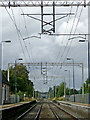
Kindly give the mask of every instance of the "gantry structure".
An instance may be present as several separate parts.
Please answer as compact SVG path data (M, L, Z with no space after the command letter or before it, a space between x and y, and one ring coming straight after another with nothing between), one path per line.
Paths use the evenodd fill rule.
M11 7L41 7L43 2L43 6L46 7L52 7L53 5L53 1L54 3L54 5L57 7L61 7L59 6L63 7L62 6L66 7L73 6L82 6L87 7L85 6L90 6L90 0L0 0L0 7L4 7L5 6L10 8Z
M49 62L43 62L45 63L39 62L41 63L16 63L18 64L22 64L26 66L33 67L31 66L40 67L41 71L41 74L43 78L44 82L44 84L47 84L48 72L47 74L48 68L49 67L53 67L51 66L56 67L60 66L58 67L66 66L73 66L73 63L57 63L51 62L53 63ZM84 69L83 63L74 63L74 66L78 66L82 68L82 87L84 87L84 71L83 67ZM8 82L9 80L9 72L10 64L12 66L16 64L12 63L8 63ZM34 77L35 77L35 76L34 75ZM54 77L54 76L53 75L53 77Z
M41 13L36 14L38 13L32 14L33 13L28 14L24 13L26 14L23 13L22 15L25 15L33 19L41 22L41 34L50 34L55 33L55 25L56 21L63 19L68 16L70 15L74 15L74 13L57 13L55 8L58 7L63 7L78 6L82 6L87 7L85 6L90 6L90 0L73 0L75 1L71 0L2 0L4 1L0 0L1 1L0 3L0 7L10 7L8 8L13 7L40 7L41 9ZM45 11L44 13L44 8L47 8L45 7L50 7L52 12L46 13ZM45 18L48 16L51 16L51 19L48 21L47 22ZM41 19L40 19L35 16L39 16L37 15L41 16ZM57 19L56 16L59 16Z
M80 7L78 6L83 6L85 7L90 6L90 0L0 0L0 7L6 7L4 8L9 7L9 8L14 7L39 7L41 8L41 12L37 14L31 14L33 13L27 14L22 14L41 22L41 34L47 34L54 35L59 36L57 35L62 35L64 36L65 34L52 34L55 33L55 22L61 19L63 19L69 15L73 15L75 13L58 13L58 14L56 13L56 9L54 8L59 7L68 7L75 6ZM88 41L88 66L89 82L89 105L90 103L90 31L89 34L76 34L79 35L85 35L85 36L87 35L89 40ZM52 9L52 13L50 12L51 13L46 13L44 12L44 8L47 8L45 7L49 7ZM47 21L43 18L46 16L50 16L53 18L49 21ZM36 64L41 66L41 62L40 64L38 63L32 63L29 65L33 65L35 66ZM59 65L59 63L53 64L51 63L47 65L51 65L55 66L57 64ZM36 17L34 17L38 15L42 16L41 17L41 19L39 19ZM57 14L58 16L61 16L57 19L56 19ZM68 35L77 35L75 34L66 34ZM89 23L89 27L90 29L90 25ZM45 71L45 75L47 74ZM60 65L61 67L61 62ZM66 65L68 65L67 63ZM90 19L90 16L89 17ZM48 26L50 27L47 27Z

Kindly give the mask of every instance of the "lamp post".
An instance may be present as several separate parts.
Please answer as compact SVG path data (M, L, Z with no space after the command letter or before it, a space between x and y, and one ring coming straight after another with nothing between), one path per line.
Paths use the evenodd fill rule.
M88 76L89 84L88 82L89 94L89 105L90 103L90 34L88 37L88 40L83 40L79 40L79 42L86 42L87 41L88 43ZM90 25L90 24L89 23L89 25Z
M21 58L17 59L15 61L15 103L17 103L17 73L16 68L17 60L24 60Z
M67 60L72 60L73 64L73 89L74 101L75 103L75 87L74 74L74 59L72 58L67 58Z
M79 38L80 38L82 39L78 41L80 42L84 42L89 40L86 40L86 34L85 37L79 36L74 37L67 39L69 40ZM83 62L82 64L82 95L84 98L83 94L84 96L84 81L83 74L84 76L83 71Z
M63 71L68 71L69 73L69 96L70 94L70 70L65 70Z

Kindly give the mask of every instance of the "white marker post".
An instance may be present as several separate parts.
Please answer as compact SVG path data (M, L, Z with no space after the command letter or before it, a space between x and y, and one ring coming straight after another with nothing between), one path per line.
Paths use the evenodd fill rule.
M24 102L25 100L26 94L24 94Z

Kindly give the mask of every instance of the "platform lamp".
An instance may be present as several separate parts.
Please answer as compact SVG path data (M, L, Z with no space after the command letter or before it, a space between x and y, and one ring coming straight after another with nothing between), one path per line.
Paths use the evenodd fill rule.
M15 61L15 103L17 103L17 77L16 68L17 60L24 60L21 58L17 59Z
M75 103L75 87L74 74L74 59L72 58L67 58L67 60L72 60L73 64L73 93L74 99L73 97Z

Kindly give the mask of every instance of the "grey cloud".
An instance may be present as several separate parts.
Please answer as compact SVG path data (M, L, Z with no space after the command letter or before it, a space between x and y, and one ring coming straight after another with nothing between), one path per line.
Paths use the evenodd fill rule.
M42 34L41 39L33 38L26 40L24 45L24 43L21 37L20 38L25 54L27 57L27 61L30 62L25 46L25 45L26 44L31 57L33 56L35 62L62 62L63 60L61 56L65 47L67 41L67 40L68 39L64 38L64 42L62 36L61 40L60 37L54 37L56 36L51 37L47 35L43 35ZM3 19L2 17L3 22L2 27L3 27L2 32L3 40L11 39L12 41L13 42L8 45L4 44L4 56L3 54L4 60L4 69L7 69L7 64L10 62L14 62L16 58L21 57L23 57L23 62L26 62L24 57L17 33L16 29L13 24L5 10L4 8L3 10ZM21 10L13 8L17 25L19 27L23 37L27 37L32 35L36 35L40 36L38 34L41 30L41 23L26 16L25 17L26 24L28 32L28 36L25 28L25 23L23 17L23 16L19 15L22 13ZM76 40L76 42L73 41L72 43L73 43L68 54L69 57L73 57L75 60L75 62L83 62L85 67L84 68L85 75L84 78L84 82L87 78L87 43L79 44L77 41L79 40ZM48 84L46 85L43 84L43 80L42 79L42 83L38 80L35 81L35 88L38 90L42 90L44 91L48 89L50 87L48 86L58 85L64 80L60 78L60 79L53 80L49 81L48 79ZM84 9L83 12L82 17L81 17L77 32L81 32L86 33L87 31L87 14L86 16L87 10ZM56 71L56 67L49 71L48 70L48 74L51 75L61 75L59 76L65 75L67 78L68 80L68 75L63 72L64 69L70 69L71 71L71 82L72 80L72 67L62 67L61 71L59 66ZM66 23L68 18L66 18L61 20L56 23L56 33L64 33L66 26L65 21ZM76 67L75 68L75 84L78 89L81 87L81 69ZM40 9L26 9L22 8L25 14L26 13L35 13L35 12L39 13ZM58 7L57 11L58 13L63 12L69 12L70 9L68 8L67 10L63 8L64 9L59 9ZM32 70L31 69L31 73L33 76L35 70L36 72L37 75L40 75L40 70L38 70L34 69L34 71ZM64 55L63 54L63 58L64 58L69 48L69 46L68 46ZM76 8L71 11L74 13ZM69 17L72 18L69 20L72 20L73 16ZM49 8L48 10L45 12L49 12ZM68 32L70 31L65 31ZM68 86L68 81L67 84ZM66 60L65 62L67 62Z

